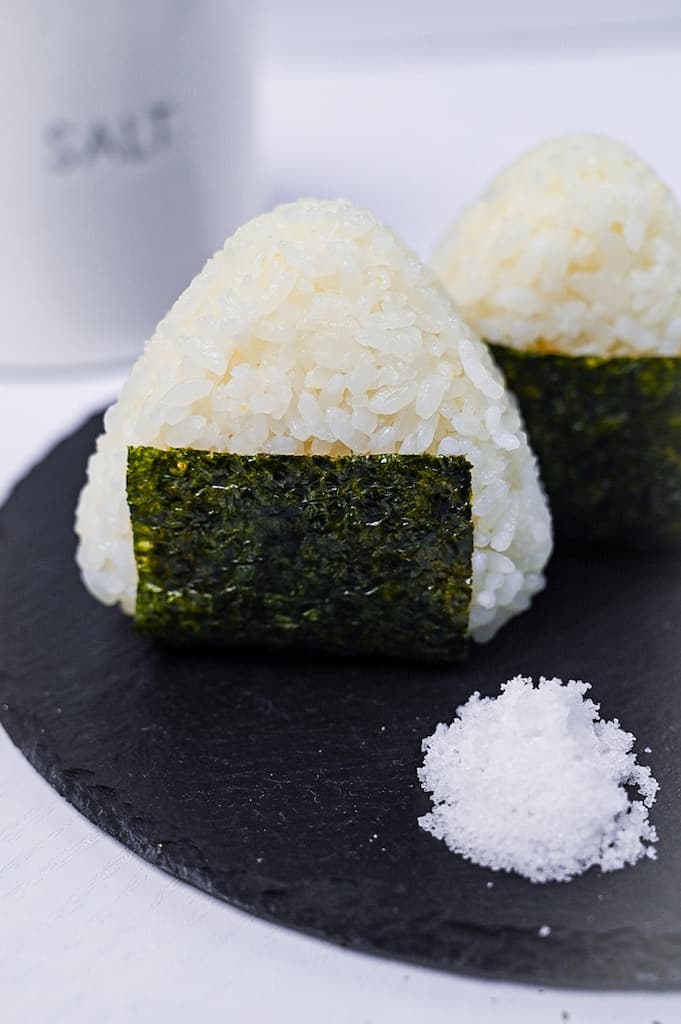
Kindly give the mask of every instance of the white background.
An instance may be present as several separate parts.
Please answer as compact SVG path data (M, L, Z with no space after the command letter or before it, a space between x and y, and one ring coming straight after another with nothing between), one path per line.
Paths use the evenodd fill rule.
M609 132L637 146L681 194L681 148L676 127L681 86L681 12L679 2L522 3L346 2L334 4L304 0L272 0L262 11L257 120L262 207L301 194L344 195L372 207L425 255L446 224L502 162L544 136L577 129ZM681 1019L681 995L559 993L472 981L352 954L252 919L161 875L99 832L50 791L0 732L0 1020L1 1024L134 1021L325 1022L332 1024L395 1024L419 1022L559 1024L568 1010L571 1024L600 1024L611 1019L626 1024L674 1024ZM0 500L11 484L55 439L115 393L124 370L25 377L0 371Z
M425 257L464 203L471 201L502 165L541 139L571 131L607 133L637 148L681 195L681 158L675 123L681 81L681 4L676 0L550 4L541 2L448 4L433 0L363 3L353 0L337 5L298 0L268 7L277 15L266 19L262 45L266 74L261 76L260 136L265 206L303 194L344 195L375 210Z

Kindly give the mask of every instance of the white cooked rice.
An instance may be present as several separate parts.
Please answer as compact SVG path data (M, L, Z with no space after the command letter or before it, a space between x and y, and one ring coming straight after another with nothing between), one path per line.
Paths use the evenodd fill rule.
M681 355L681 207L656 173L628 148L614 140L587 135L569 135L537 146L499 174L482 197L465 211L433 255L433 263L466 319L482 337L517 348L604 356Z
M476 639L486 639L511 616L525 609L543 585L542 571L551 550L550 516L519 416L484 345L460 319L434 274L372 215L345 202L301 200L247 223L206 265L156 329L106 418L77 508L78 560L86 585L99 600L134 613L137 577L125 489L126 451L128 444L284 454L411 453L465 454L473 465L474 521L473 594L469 626Z

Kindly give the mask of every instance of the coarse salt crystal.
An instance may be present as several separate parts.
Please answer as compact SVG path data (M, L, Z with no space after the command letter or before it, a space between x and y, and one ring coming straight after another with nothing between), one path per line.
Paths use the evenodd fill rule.
M657 835L647 816L659 788L648 767L639 765L632 748L636 738L621 729L618 721L601 721L598 705L585 697L589 683L541 678L536 687L530 678L517 676L501 686L501 694L493 699L474 692L450 725L439 724L434 733L423 741L424 763L417 773L424 789L432 794L433 810L419 819L421 827L446 843L451 850L476 863L497 870L514 871L535 882L566 881L595 865L606 871L619 869L644 857L654 857ZM638 791L638 797L630 796L626 786Z

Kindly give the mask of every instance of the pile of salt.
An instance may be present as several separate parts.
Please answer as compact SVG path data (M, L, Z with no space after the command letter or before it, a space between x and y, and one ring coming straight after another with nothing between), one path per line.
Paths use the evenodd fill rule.
M434 809L418 820L421 826L465 858L496 870L515 871L534 882L565 881L597 864L604 871L616 870L645 856L654 858L657 834L647 817L659 787L649 768L638 764L632 749L635 738L621 729L618 720L601 721L598 706L584 696L590 684L541 678L536 688L531 679L517 676L502 686L497 698L481 698L477 692L458 711L451 725L439 724L433 734L422 742L426 760L418 772L423 788L432 794ZM626 786L637 789L641 799L630 798Z

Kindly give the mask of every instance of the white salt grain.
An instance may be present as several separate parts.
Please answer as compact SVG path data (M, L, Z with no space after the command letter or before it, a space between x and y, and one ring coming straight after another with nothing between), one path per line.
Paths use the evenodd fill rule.
M515 871L534 882L567 881L596 864L604 871L617 870L646 856L654 858L657 835L647 816L659 788L648 767L639 765L632 748L636 738L621 729L618 720L601 721L598 706L585 697L589 683L541 678L537 687L531 679L518 676L503 685L497 698L483 698L476 691L449 725L439 724L432 736L423 740L424 763L417 773L424 789L432 794L433 810L419 819L419 825L466 859L495 870ZM630 796L625 786L638 791L639 797Z

